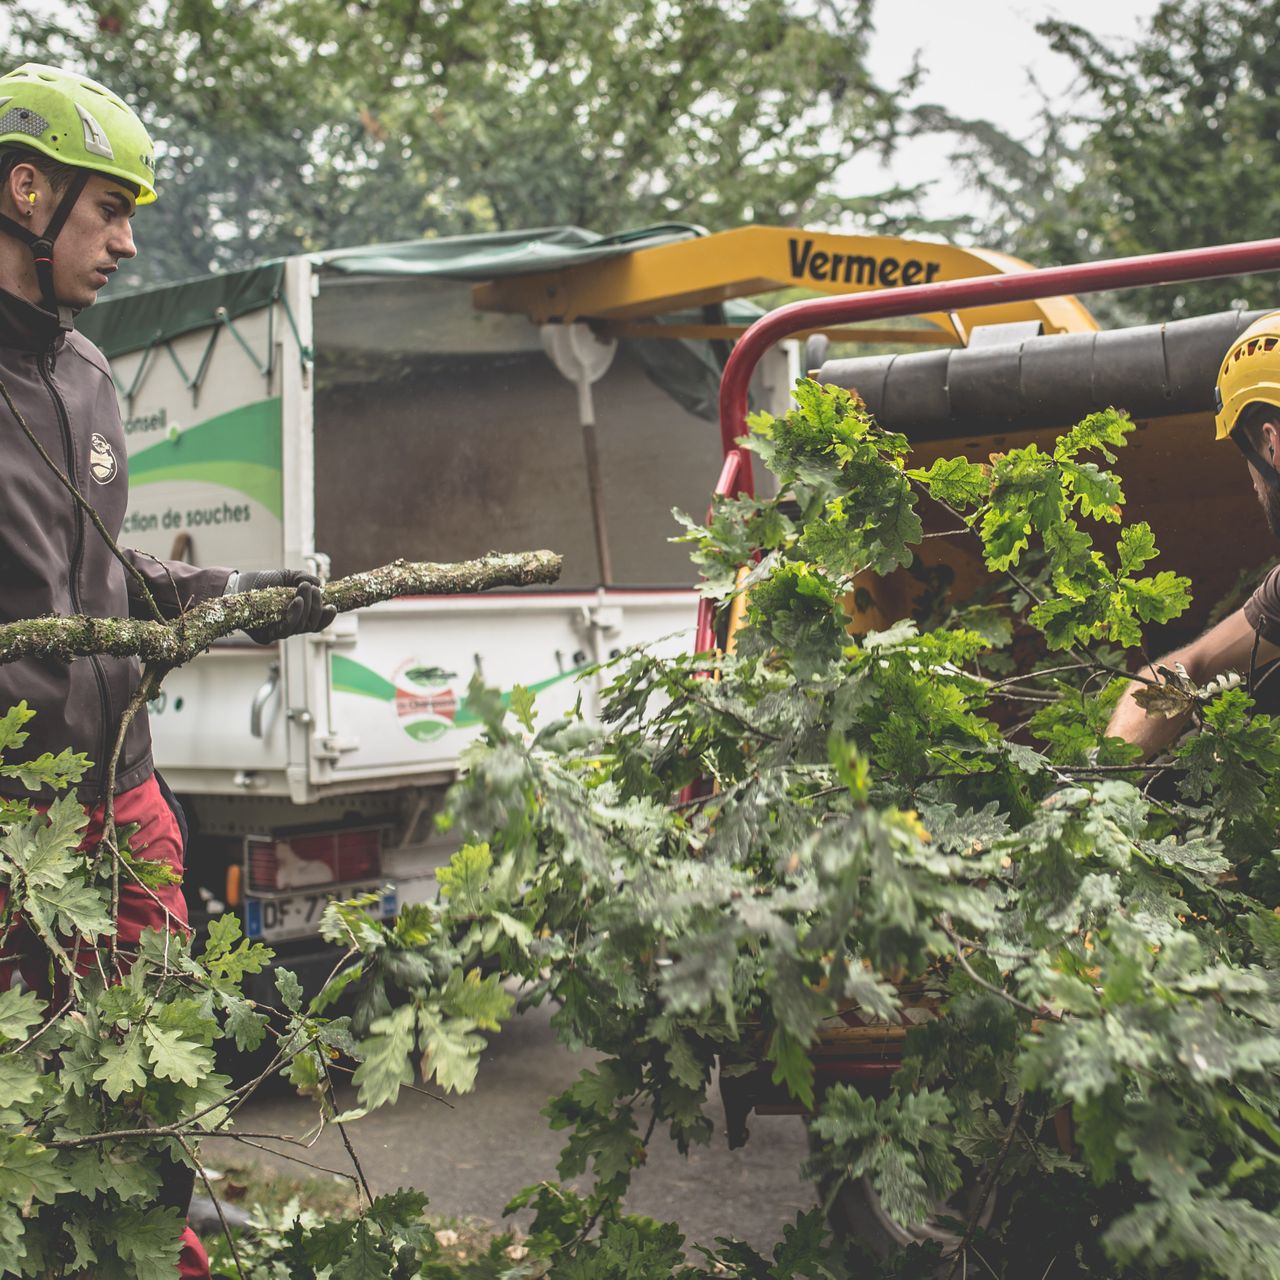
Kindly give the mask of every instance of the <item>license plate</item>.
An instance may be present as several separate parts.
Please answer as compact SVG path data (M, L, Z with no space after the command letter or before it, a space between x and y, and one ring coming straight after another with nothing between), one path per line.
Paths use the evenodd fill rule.
M379 897L365 909L374 919L384 919L396 915L397 897L394 887L388 887L383 881L332 886L321 889L261 898L247 897L244 902L245 932L249 938L268 942L308 936L317 933L324 910L329 902L347 899L369 893L376 893Z

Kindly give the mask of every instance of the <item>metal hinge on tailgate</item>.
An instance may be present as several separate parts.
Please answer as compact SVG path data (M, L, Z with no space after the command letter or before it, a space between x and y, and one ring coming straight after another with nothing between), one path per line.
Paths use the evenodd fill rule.
M623 610L620 606L596 604L583 610L585 625L607 637L612 637L621 632L624 619Z
M316 759L337 763L343 755L358 750L360 743L359 737L331 733L313 737L311 743L311 756Z

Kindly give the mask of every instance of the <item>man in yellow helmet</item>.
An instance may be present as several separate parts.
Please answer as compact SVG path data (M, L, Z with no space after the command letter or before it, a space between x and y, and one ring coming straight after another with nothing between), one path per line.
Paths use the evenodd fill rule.
M315 578L291 569L250 573L165 562L116 545L128 501L125 440L111 374L102 353L72 327L76 312L92 304L120 262L136 255L131 222L136 208L155 200L153 145L141 120L121 98L90 79L51 67L27 64L0 77L0 436L4 443L4 467L0 469L0 623L49 615L175 617L194 603L232 591L280 584L298 587L286 618L253 634L262 644L325 627L333 617ZM78 788L89 818L85 848L101 838L109 768L123 716L140 684L137 660L94 656L66 662L26 659L0 667L0 712L24 699L36 711L23 749L30 756L72 748L92 761ZM120 827L139 824L131 842L136 856L166 863L181 876L186 832L180 809L154 770L145 707L124 732L114 776L114 821ZM147 888L130 876L121 876L115 952L126 959L144 929L186 931L187 910L178 884ZM49 957L23 918L0 910L0 992L20 976L28 986L49 994ZM175 1163L165 1172L160 1201L185 1214L192 1191L191 1171ZM208 1276L207 1257L188 1229L178 1275ZM25 797L20 779L0 777L0 794ZM0 878L0 909L8 895Z
M1280 312L1271 312L1254 322L1232 343L1221 366L1216 385L1216 438L1234 442L1246 459L1253 486L1273 534L1280 538ZM1198 686L1229 670L1245 674L1256 689L1260 674L1270 675L1280 655L1280 568L1278 564L1243 606L1188 645L1159 659L1144 675L1158 680L1157 666L1173 670L1180 664ZM1140 683L1129 685L1113 713L1107 733L1138 744L1148 758L1172 743L1185 728L1186 718L1150 715L1133 699Z

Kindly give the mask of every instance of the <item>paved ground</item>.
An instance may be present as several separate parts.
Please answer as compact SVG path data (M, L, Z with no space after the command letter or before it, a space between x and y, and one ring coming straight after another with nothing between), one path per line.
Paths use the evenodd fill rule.
M475 1093L451 1100L451 1108L417 1094L403 1093L398 1104L354 1123L349 1131L375 1194L407 1184L427 1192L434 1213L500 1220L503 1206L520 1187L554 1175L561 1135L550 1131L539 1110L548 1097L564 1088L591 1059L588 1053L571 1054L556 1045L545 1007L520 1015L495 1038L484 1056ZM806 1150L802 1121L795 1117L752 1117L750 1143L737 1151L728 1151L717 1092L707 1108L717 1128L713 1143L684 1159L665 1135L654 1135L648 1163L637 1173L627 1205L631 1210L678 1222L690 1241L710 1241L717 1235L735 1235L761 1247L779 1238L782 1225L816 1202L812 1188L797 1175ZM242 1131L299 1134L310 1124L311 1107L297 1098L256 1099L242 1113ZM332 1168L348 1167L338 1134L326 1132L307 1157ZM234 1145L237 1161L253 1154L263 1164L289 1169L289 1161ZM223 1144L207 1144L209 1162L216 1164Z

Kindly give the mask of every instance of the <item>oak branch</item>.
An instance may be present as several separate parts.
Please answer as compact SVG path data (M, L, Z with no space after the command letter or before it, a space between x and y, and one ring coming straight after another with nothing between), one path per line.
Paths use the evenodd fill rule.
M191 661L214 641L244 628L255 628L281 619L296 593L292 587L277 587L217 598L194 606L172 622L68 616L45 617L0 625L0 665L28 657L63 660L92 655L134 656L157 668L173 668ZM455 563L414 563L401 560L329 583L324 589L325 600L342 613L404 596L465 594L500 588L555 583L561 571L561 556L544 550L524 553L490 553L477 559Z

